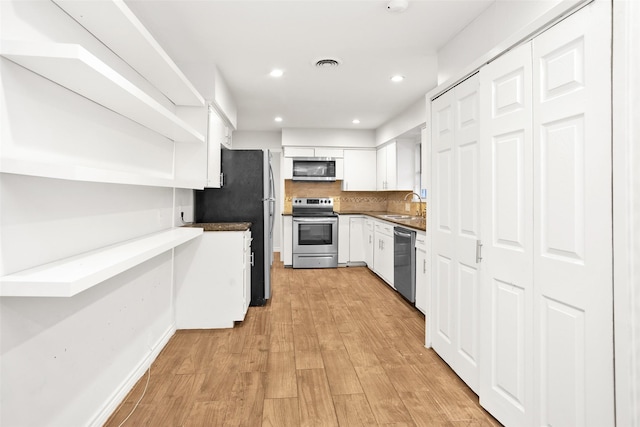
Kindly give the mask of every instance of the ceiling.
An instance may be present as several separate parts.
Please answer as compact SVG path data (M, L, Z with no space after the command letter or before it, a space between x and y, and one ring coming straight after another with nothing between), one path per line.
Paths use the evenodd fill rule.
M400 13L388 12L388 0L290 0L286 1L254 0L126 0L127 4L178 65L193 67L216 65L230 89L238 108L238 130L279 130L283 128L336 128L375 129L423 97L437 83L437 51L441 47L491 4L495 0L410 0L407 10ZM338 59L340 66L328 69L315 67L316 60L325 58ZM285 71L281 78L270 77L269 73L274 67ZM397 74L405 76L404 82L394 83L389 78ZM276 116L282 117L282 123L274 122ZM206 96L207 89L196 86ZM361 121L358 125L351 123L356 118Z

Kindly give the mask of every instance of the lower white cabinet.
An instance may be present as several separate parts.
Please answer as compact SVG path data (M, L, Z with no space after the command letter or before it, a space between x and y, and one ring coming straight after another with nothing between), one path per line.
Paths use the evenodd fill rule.
M427 278L426 243L425 233L418 231L416 234L416 244L415 242L416 255L415 259L416 265L415 267L416 271L416 298L415 305L425 316L428 305L428 289Z
M374 272L380 276L386 282L392 287L394 287L394 246L393 227L391 224L379 221L374 221L374 235L375 239L374 246Z
M293 258L292 254L293 246L293 216L287 215L283 217L283 228L282 257L282 261L285 266L292 266L292 262Z
M204 232L201 237L175 249L175 287L176 329L232 328L235 322L244 320L251 298L251 231L214 231Z
M343 215L339 215L338 234L338 263L345 265L353 263L364 263L363 231L364 223L364 217L360 215Z
M338 264L344 265L349 262L350 231L350 215L338 215Z
M364 231L364 217L360 216L352 216L349 220L349 263L363 263L365 260Z
M374 220L370 219L365 219L364 224L364 238L363 242L364 250L364 260L369 269L373 270L374 266Z

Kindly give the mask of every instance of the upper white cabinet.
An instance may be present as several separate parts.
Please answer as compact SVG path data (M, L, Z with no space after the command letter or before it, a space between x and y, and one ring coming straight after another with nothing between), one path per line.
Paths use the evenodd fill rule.
M315 151L313 147L284 147L283 152L284 150L284 157L292 158L293 157L315 157Z
M377 174L376 185L376 190L410 190L414 188L414 176L413 172L414 168L414 145L413 141L397 140L380 147L377 151L377 165L376 170Z
M344 149L333 148L319 147L297 147L286 146L284 149L284 157L327 157L331 158L342 159L344 154Z
M176 105L204 106L204 99L187 78L122 0L87 1L67 0L53 0L56 4L149 81Z
M211 188L220 188L222 183L221 180L221 150L226 138L226 128L225 124L214 109L210 107L209 109L208 120L207 157L207 182L206 187Z
M376 191L376 149L370 149L356 150L344 149L344 178L342 186L343 191Z

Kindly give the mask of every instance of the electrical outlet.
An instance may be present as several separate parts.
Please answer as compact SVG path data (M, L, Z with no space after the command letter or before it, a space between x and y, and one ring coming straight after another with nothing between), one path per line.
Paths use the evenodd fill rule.
M404 207L405 212L409 212L410 210L410 203L406 203L405 202Z

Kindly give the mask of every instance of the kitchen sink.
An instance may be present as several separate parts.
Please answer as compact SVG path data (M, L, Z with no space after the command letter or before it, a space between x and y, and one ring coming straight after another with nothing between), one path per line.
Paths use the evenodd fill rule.
M392 219L410 219L415 218L409 215L393 214L384 214L386 215L382 215L382 217Z

